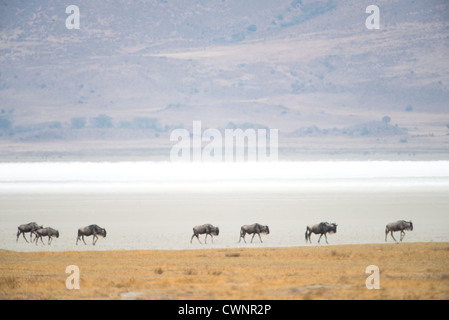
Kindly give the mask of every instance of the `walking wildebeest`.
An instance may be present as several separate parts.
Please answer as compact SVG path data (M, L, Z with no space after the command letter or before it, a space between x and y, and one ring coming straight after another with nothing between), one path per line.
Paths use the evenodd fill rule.
M53 237L59 238L59 231L49 227L45 227L47 228L40 228L32 232L34 233L36 237L35 240L37 246L39 238L41 239L42 244L44 244L42 238L42 237L47 236L48 236L48 245L50 245Z
M24 224L20 225L18 228L16 243L18 240L21 233L26 242L28 242L28 241L25 237L25 233L30 233L30 242L32 242L32 235L34 231L40 228L43 228L43 226L36 225L38 224L34 222L30 222L32 223Z
M385 242L387 241L387 237L389 232L391 233L391 237L397 242L393 235L393 232L400 231L400 239L401 243L403 239L405 235L405 234L404 230L408 230L413 231L413 224L410 220L409 222L403 220L399 220L399 221L387 224L386 226L385 233Z
M193 229L193 234L191 238L191 244L194 237L196 237L201 244L199 237L200 234L206 234L205 239L205 244L207 241L207 236L210 235L213 244L213 235L216 236L220 235L219 234L219 228L214 226L210 224L203 224L205 225L195 226Z
M246 234L253 234L251 241L251 244L256 234L258 235L261 243L263 242L260 235L261 233L269 235L268 234L270 233L269 228L268 226L264 226L257 223L250 225L243 225L241 228L239 242L240 244L242 237L244 241L246 244L246 242L245 238Z
M320 243L320 240L323 235L325 236L326 242L328 244L326 232L332 234L337 232L337 224L334 223L322 222L321 223L307 226L305 234L306 244L308 240L310 244L311 242L311 235L312 233L316 234L320 234L320 236L318 240L318 243Z
M106 237L106 229L102 228L95 224L87 226L78 229L78 235L76 243L77 246L79 240L82 239L82 241L86 244L84 240L84 236L89 236L93 235L93 245L95 245L98 239L98 235L103 236L101 237Z

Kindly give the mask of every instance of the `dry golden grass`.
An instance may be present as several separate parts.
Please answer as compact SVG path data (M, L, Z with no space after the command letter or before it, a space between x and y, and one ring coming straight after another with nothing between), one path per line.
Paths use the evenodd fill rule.
M232 299L449 299L449 243L403 243L399 244L380 244L275 248L216 249L170 251L154 251L55 252L21 253L0 250L0 299ZM380 269L380 290L368 290L364 283L368 276L365 272L367 265L377 265ZM68 290L65 285L68 276L65 272L67 265L77 265L80 270L80 290Z

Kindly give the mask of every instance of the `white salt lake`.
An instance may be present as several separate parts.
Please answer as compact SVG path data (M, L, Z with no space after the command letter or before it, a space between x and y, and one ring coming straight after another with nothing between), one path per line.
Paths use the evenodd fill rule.
M386 223L401 219L413 221L414 230L405 234L404 242L449 242L447 230L449 219L449 161L424 162L400 162L380 161L348 162L324 162L221 163L173 163L141 162L93 163L0 163L0 249L19 251L110 250L150 249L182 249L296 246L306 245L304 236L307 225L325 221L338 223L337 234L328 235L329 244L384 243ZM48 245L26 243L22 237L16 242L17 225L34 221L59 230L61 236ZM95 223L107 229L107 237L98 241L96 246L92 246L92 238L86 238L87 245L80 243L76 246L77 228ZM238 243L240 226L257 222L270 226L270 235L262 235L263 244L256 236L252 245L247 235L247 243ZM209 223L220 227L220 235L204 245L204 235L200 237L202 245L195 239L190 243L193 226ZM318 237L314 234L312 240L315 246ZM326 245L323 237L321 244Z

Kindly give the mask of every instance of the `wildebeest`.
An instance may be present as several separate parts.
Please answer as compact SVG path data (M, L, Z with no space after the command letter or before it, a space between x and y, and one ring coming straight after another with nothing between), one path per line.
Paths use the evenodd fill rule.
M322 222L321 223L307 226L305 234L306 244L308 240L310 244L311 242L311 235L312 233L316 234L320 234L320 236L318 240L318 243L320 243L320 240L323 235L325 236L326 242L328 245L327 237L326 233L328 233L332 234L337 232L337 224L334 223Z
M84 236L93 236L93 245L95 245L98 239L98 235L103 236L101 237L106 237L106 229L102 228L95 224L94 224L84 227L78 229L78 234L76 242L76 246L81 238L82 240L86 245L86 243L84 240Z
M30 222L32 223L24 224L20 225L18 228L16 243L18 240L21 233L26 242L28 242L28 241L25 237L25 233L30 233L30 242L32 242L32 235L34 231L40 228L43 228L43 226L39 226L36 222Z
M47 236L48 236L48 245L50 245L53 237L59 238L59 231L49 227L45 227L47 228L40 228L32 232L34 233L36 237L35 240L37 246L39 238L41 239L42 244L44 244L42 237Z
M207 241L207 236L210 235L213 244L213 236L218 236L219 234L219 228L214 226L210 224L206 224L202 225L196 226L193 229L193 234L191 238L191 244L194 237L196 237L201 244L199 237L200 234L206 234L205 239L205 244Z
M389 232L391 233L391 237L397 242L393 235L393 232L400 231L400 239L401 243L403 239L405 235L405 234L404 230L408 230L413 231L413 224L410 220L409 222L403 220L400 220L395 222L386 225L385 234L385 242L387 241L387 237Z
M240 244L242 237L244 241L246 244L246 242L245 238L246 234L253 234L251 241L251 244L256 234L258 235L261 243L263 242L261 238L260 234L267 234L267 236L270 232L268 226L264 226L259 224L260 223L254 223L256 224L248 225L243 225L241 228L239 242Z

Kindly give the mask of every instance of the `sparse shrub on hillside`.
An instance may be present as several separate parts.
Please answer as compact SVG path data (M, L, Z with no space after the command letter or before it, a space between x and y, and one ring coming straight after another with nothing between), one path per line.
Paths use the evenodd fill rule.
M254 32L258 30L257 29L256 25L253 24L251 25L246 29L250 32Z
M294 8L300 8L303 4L302 5L302 0L293 0L291 3L291 7Z
M245 33L241 32L237 33L236 33L232 35L232 41L239 42L245 40Z
M48 128L53 129L61 129L62 127L62 123L58 121L52 121L54 122L51 122L48 124Z
M8 111L4 109L3 108L0 112L0 130L8 130L12 128L13 122L13 115L14 109L12 109Z
M159 132L163 132L168 130L168 128L163 126L159 121L157 118L143 117L134 117L132 121L126 121L128 120L120 121L118 127L124 129L146 130L153 130Z
M135 117L133 120L133 127L137 128L138 129L153 129L157 131L159 131L162 129L160 124L157 118L141 117Z
M333 1L311 1L310 3L302 4L302 1L296 0L291 3L291 5L294 11L295 11L300 13L292 17L287 21L281 24L281 27L289 27L308 21L326 13L333 10L337 6L337 2Z
M386 124L384 125L388 125L391 121L391 117L387 116L385 116L382 118L382 122Z
M399 127L398 125L390 126L385 126L384 122L378 121L372 121L370 122L362 123L357 125L341 128L321 129L315 125L316 126L304 127L300 128L290 133L290 136L295 137L300 137L307 136L311 137L334 136L361 137L383 137L392 136L407 135L407 129Z
M6 117L0 116L0 130L7 130L11 128L12 124L12 122L8 119Z
M269 127L268 127L265 125L260 124L256 123L244 122L246 123L239 123L237 124L233 122L229 122L226 126L226 129L234 129L232 130L240 129L244 130L251 129L257 130L260 129L264 129L268 131L269 131Z
M132 129L133 127L133 125L131 121L120 121L119 124L119 128L126 129Z
M85 127L86 123L86 118L84 117L75 117L71 119L71 128L74 129L81 129Z
M96 117L91 119L92 126L95 128L99 128L103 129L108 128L112 128L113 126L112 119L111 117L104 114L100 114L100 115Z

